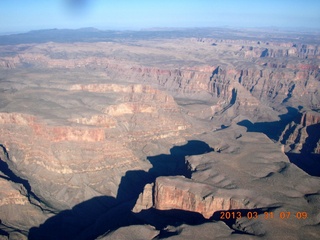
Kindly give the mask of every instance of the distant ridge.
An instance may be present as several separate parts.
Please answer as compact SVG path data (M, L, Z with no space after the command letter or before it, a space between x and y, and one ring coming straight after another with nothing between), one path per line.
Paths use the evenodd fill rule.
M32 44L37 43L55 42L60 43L85 42L101 42L105 41L112 42L120 42L124 39L129 40L138 40L178 38L205 38L226 39L230 39L234 40L238 39L259 40L288 41L296 40L297 33L288 32L284 31L283 33L279 32L275 35L273 30L267 29L265 31L261 31L261 29L241 29L217 27L213 28L153 28L143 29L139 31L127 30L101 30L91 27L85 27L87 28L73 29L50 29L34 30L24 33L5 35L0 35L0 45ZM304 43L319 41L320 36L315 33L304 34L303 39Z
M118 41L122 39L133 39L137 40L141 39L162 38L196 37L211 37L213 33L217 33L217 29L180 29L167 28L167 29L162 28L146 29L139 31L131 31L127 30L123 31L111 30L101 30L91 27L86 28L74 29L50 29L34 30L24 33L0 36L0 45L5 45L26 44L35 43L56 42L60 43L81 42L85 42Z

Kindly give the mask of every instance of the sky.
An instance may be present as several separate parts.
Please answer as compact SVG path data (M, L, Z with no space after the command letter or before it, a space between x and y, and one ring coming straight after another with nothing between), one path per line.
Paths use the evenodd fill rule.
M65 0L0 0L0 33L26 32L32 30L57 28L62 29L68 28L73 29L88 27L94 27L103 30L138 30L147 28L188 27L234 27L238 28L255 27L259 28L264 27L320 29L320 0L160 0Z

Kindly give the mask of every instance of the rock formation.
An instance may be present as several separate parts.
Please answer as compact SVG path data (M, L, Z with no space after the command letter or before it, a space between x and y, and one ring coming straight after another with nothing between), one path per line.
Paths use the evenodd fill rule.
M212 217L215 212L227 210L244 209L248 209L256 207L254 204L248 205L245 194L242 196L235 196L233 190L220 191L216 188L207 184L193 181L189 179L178 177L158 177L155 183L154 192L151 192L150 185L146 185L143 192L140 196L134 210L136 212L154 207L155 209L162 210L170 210L175 209L199 213L203 215L204 218L208 219Z
M144 188L142 193L140 193L136 203L132 211L136 213L138 213L142 211L142 210L146 210L149 209L154 206L154 202L153 201L154 195L153 190L154 184L146 184Z
M280 140L287 147L287 151L294 152L305 152L319 154L320 152L320 136L319 132L320 126L320 113L313 111L307 111L302 113L302 114L299 118L287 125L283 132L282 137Z

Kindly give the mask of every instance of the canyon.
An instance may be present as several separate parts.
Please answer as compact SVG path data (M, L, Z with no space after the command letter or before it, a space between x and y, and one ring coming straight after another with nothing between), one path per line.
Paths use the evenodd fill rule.
M0 239L195 239L317 239L320 234L320 106L320 65L319 34L305 33L244 30L198 29L167 31L113 32L93 29L67 30L53 29L0 37Z

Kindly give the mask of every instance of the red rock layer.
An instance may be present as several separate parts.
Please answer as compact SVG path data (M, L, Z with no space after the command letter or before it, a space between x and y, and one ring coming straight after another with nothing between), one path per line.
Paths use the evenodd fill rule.
M201 214L208 219L213 216L214 212L235 209L247 209L243 199L234 196L231 191L225 190L221 192L215 187L203 183L195 182L192 180L181 177L160 177L156 179L154 194L154 208L161 210L170 210L175 209L196 212Z

